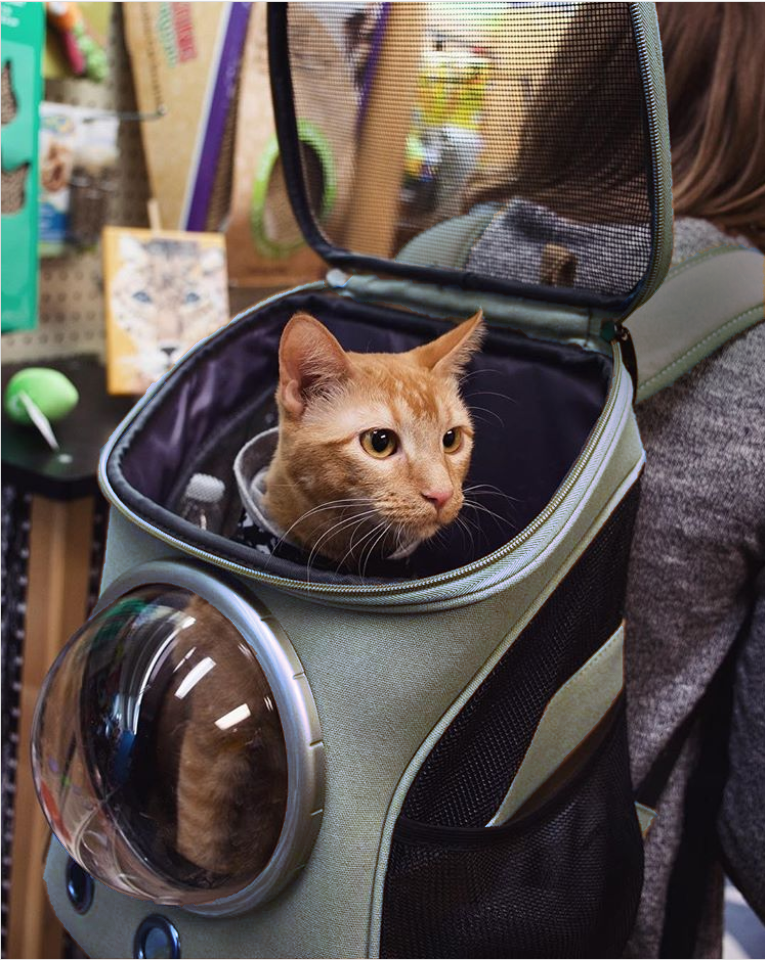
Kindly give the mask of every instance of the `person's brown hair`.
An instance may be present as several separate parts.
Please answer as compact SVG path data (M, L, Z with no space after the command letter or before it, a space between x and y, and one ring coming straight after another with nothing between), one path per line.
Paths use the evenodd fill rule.
M542 77L537 77L532 106L523 124L518 152L511 165L477 173L471 185L467 207L483 202L506 203L511 196L519 196L554 209L557 214L590 223L648 223L650 216L645 182L642 109L638 97L641 81L627 3L583 3L578 6ZM536 52L532 46L525 54L531 59ZM554 7L550 22L555 23Z
M765 71L762 64L765 47L765 5L758 3L657 3L664 56L672 152L674 215L708 219L727 232L743 235L765 252Z

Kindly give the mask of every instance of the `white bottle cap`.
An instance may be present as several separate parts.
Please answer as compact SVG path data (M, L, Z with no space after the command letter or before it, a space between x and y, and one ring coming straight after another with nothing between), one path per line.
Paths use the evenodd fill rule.
M195 500L202 503L212 504L217 503L222 500L225 494L225 485L223 481L216 477L202 473L196 473L191 478L187 486L185 493L185 497L190 500Z

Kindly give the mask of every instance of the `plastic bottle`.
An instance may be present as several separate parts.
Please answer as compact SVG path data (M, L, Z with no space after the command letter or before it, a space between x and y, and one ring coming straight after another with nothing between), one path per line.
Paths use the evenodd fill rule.
M194 524L204 530L219 532L222 527L224 516L225 483L217 477L202 473L197 473L192 476L188 484L180 505L180 514L182 518Z

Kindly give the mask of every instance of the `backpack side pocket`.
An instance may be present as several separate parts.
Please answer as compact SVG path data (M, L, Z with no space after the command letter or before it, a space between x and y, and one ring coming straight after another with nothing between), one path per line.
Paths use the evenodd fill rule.
M625 708L622 697L563 767L503 825L479 828L433 825L400 817L394 833L385 888L380 957L601 957L619 956L633 926L642 888L643 850L629 773Z

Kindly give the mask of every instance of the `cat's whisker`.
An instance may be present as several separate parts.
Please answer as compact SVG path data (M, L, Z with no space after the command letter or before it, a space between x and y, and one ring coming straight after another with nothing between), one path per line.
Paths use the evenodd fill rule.
M276 545L276 547L280 546L295 527L310 516L324 511L343 507L347 509L350 504L363 503L369 504L368 498L364 497L355 498L341 499L320 504L306 511L292 523L282 535Z
M372 509L360 515L355 515L349 518L344 518L331 525L318 539L314 545L309 555L307 563L307 568L310 574L310 568L314 558L318 552L319 545L331 535L336 535L349 526L353 527L359 525L368 517L376 514L376 510Z
M371 541L371 538L375 537L378 532L385 522L381 520L370 530L365 533L361 540L357 542L356 547L359 551L358 558L354 557L354 568L361 576L362 564L366 549L364 545L366 541Z
M474 552L475 547L472 532L467 525L464 518L458 517L454 519L456 526L462 535L463 545L465 542L465 535L469 536L469 544L471 552Z
M391 526L390 521L382 521L383 529L377 538L372 542L367 551L367 555L362 568L361 576L366 578L366 571L373 552L380 540L384 538Z
M362 563L366 548L362 548L359 560L358 567L361 577L365 575L367 565L371 556L371 552L376 544L377 540L368 544L369 550L366 556L366 562ZM377 534L381 527L385 528L387 521L383 520L370 531L366 534L356 546L359 547L366 541L370 541ZM383 535L386 531L383 529Z
M349 523L348 518L337 522L329 527L316 542L313 546L306 561L307 577L308 582L310 583L310 574L313 561L315 557L319 552L319 546L327 537Z
M477 376L481 376L483 380L490 376L495 376L500 378L504 382L505 378L505 374L498 370L488 369L478 369L463 373L460 377L460 382L464 383Z
M495 425L485 417L480 416L473 413L472 418L473 423L478 424L483 424L487 425L491 429L495 429Z
M490 509L472 500L465 499L464 504L468 508L477 510L487 514L497 521L502 525L511 526L513 525L509 518L503 517Z
M475 521L464 515L461 515L456 518L458 524L467 531L471 538L471 545L474 545L473 536L473 530L477 534L483 535L480 525Z
M465 515L463 515L461 519L467 526L475 536L482 540L486 540L486 532L482 527L478 520Z
M506 517L506 523L514 525L518 514L518 510L517 506L522 500L504 494L500 491L493 492L489 491L480 491L475 494L476 497L486 496L485 497L493 496L500 497L505 500L505 504L499 505L505 512L501 515ZM490 509L485 503L481 503L478 499L472 499L467 495L475 492L469 488L464 491L467 504L477 510L490 511Z
M478 490L482 492L476 495L489 496L496 496L501 497L513 503L517 503L521 502L519 498L516 498L506 494L492 484L476 484L464 488L464 494L477 493ZM487 492L483 492L485 489Z
M434 533L431 538L428 538L428 540L435 540L445 544L446 540L446 529L442 528Z
M496 412L487 408L471 405L470 408L471 415L476 419L481 420L484 422L488 422L483 418L475 417L475 411L480 411L488 414L494 417L503 428L505 426L503 418L499 416Z
M403 527L399 526L396 535L396 548L394 552L396 552L404 547L405 543L404 544L405 530Z
M457 520L475 525L475 521L471 520L462 512L458 515ZM468 506L470 503L469 498L468 500ZM476 525L476 529L480 529L477 527ZM464 506L464 500L463 503Z
M350 548L344 555L337 567L336 571L340 570L348 557L370 537L377 529L379 525L372 528L372 530L367 532L358 542L354 542L354 537L357 529L353 530L350 537ZM362 521L360 520L357 526L359 526Z
M312 555L320 544L331 535L335 535L345 528L359 525L368 517L377 514L373 508L359 515L355 515L351 517L344 517L329 526L321 535L317 540L312 551Z
M490 391L480 391L471 395L468 399L468 403L472 404L473 397L484 396L494 396L505 400L513 404L517 404L518 401L506 394Z
M463 505L470 508L477 509L495 516L501 519L501 515L475 500L468 497L464 497Z
M353 543L353 538L356 532L355 528L351 534L351 545L349 549L342 558L336 569L339 570L344 564L349 555L353 555L353 552L364 544L365 541L374 536L383 521L375 525L371 530L367 531L359 541Z

